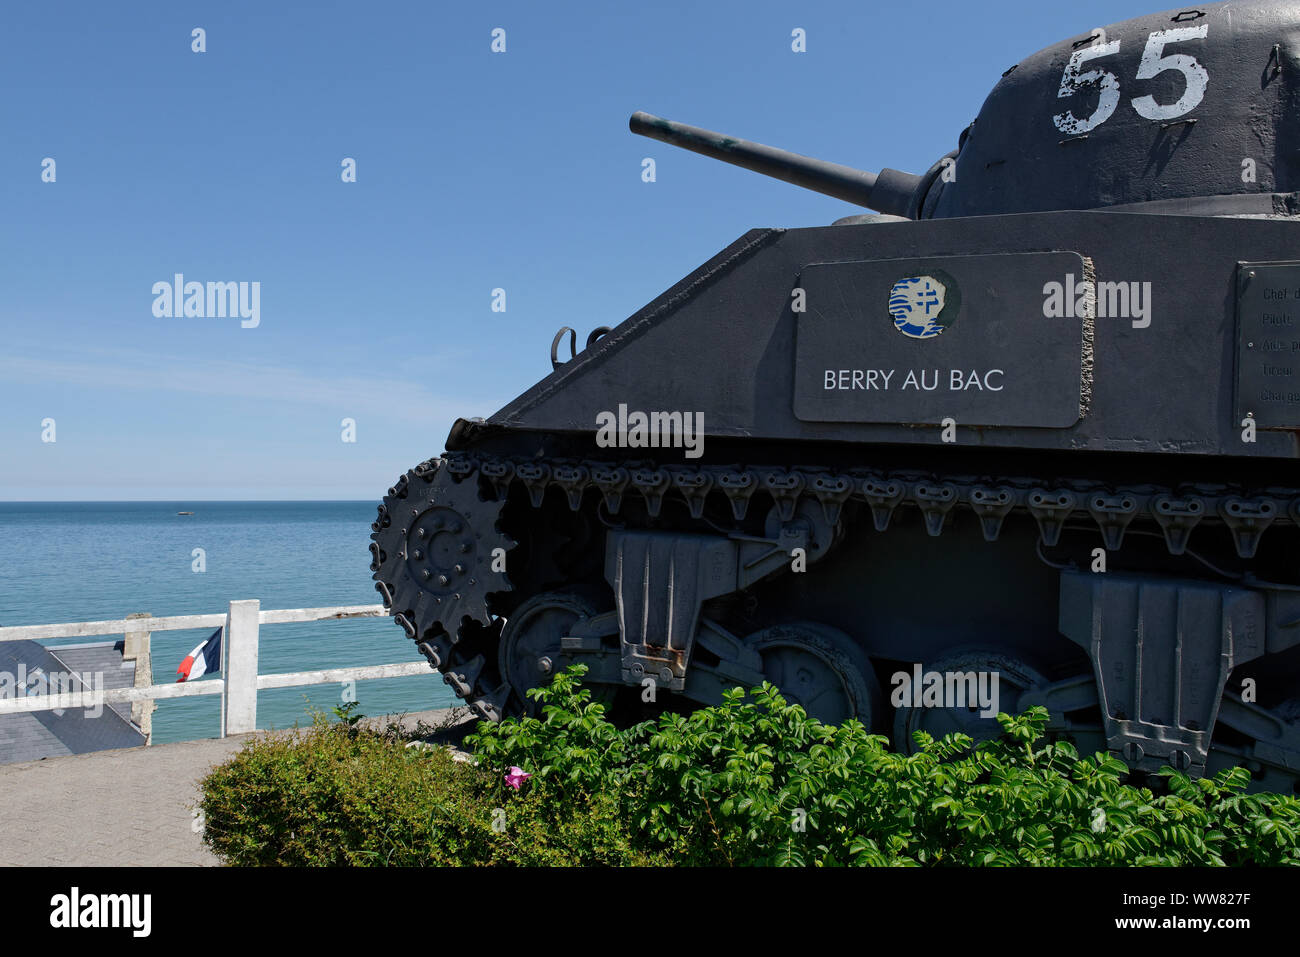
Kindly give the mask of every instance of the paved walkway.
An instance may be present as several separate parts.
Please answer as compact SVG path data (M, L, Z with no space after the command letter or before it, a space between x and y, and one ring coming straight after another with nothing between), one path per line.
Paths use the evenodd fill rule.
M0 865L107 866L215 866L221 863L203 844L192 812L199 799L198 782L212 768L238 751L249 734L229 737L98 752L0 766ZM403 724L411 728L419 719L435 725L445 724L451 712L435 711L404 716Z

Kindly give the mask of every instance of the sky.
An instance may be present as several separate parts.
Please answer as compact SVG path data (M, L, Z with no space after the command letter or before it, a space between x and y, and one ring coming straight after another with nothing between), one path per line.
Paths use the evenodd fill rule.
M1153 3L1033 0L858 2L451 3L447 2L46 2L0 9L0 501L378 499L403 471L440 451L455 417L487 416L547 374L554 331L616 325L753 226L820 226L861 209L629 133L627 119L637 109L863 169L887 166L920 173L950 150L1004 70L1035 51L1091 28L1152 11ZM188 282L241 283L259 298L254 318L166 315L172 297L154 292L179 274ZM643 158L655 159L655 182L642 181ZM792 51L794 29L804 30L806 51ZM493 311L494 289L505 289L504 311ZM504 30L504 53L491 50L496 29ZM345 182L344 160L355 161L355 182Z

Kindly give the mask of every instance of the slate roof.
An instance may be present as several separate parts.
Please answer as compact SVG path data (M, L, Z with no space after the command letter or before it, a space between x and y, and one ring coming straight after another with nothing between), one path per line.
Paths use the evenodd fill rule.
M0 715L0 764L37 760L47 757L145 745L145 736L130 720L130 703L103 706L94 717L95 708L65 709L61 715L53 711L46 711ZM102 679L102 690L133 687L136 663L123 660L124 641L104 642L48 647L33 641L0 642L0 674L8 676L5 688L0 686L0 693L8 693L19 675L26 675L32 694L48 691L43 675L75 675L73 689L97 687ZM91 675L89 685L80 676Z

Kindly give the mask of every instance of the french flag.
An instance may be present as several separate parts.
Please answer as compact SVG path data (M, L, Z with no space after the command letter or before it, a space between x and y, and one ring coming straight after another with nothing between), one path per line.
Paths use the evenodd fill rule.
M176 672L181 676L177 679L177 683L197 679L205 675L218 672L220 668L221 654L222 628L218 628L210 637L196 647L181 663Z

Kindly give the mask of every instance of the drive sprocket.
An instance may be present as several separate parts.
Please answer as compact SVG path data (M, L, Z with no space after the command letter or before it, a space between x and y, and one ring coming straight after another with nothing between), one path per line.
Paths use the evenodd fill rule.
M506 571L505 554L517 544L497 527L503 502L481 496L479 479L469 469L458 474L453 461L432 459L407 472L387 494L371 533L372 571L381 598L409 637L440 652L441 663L446 664L447 652L469 622L488 627L494 620L488 602L490 594L512 590Z

